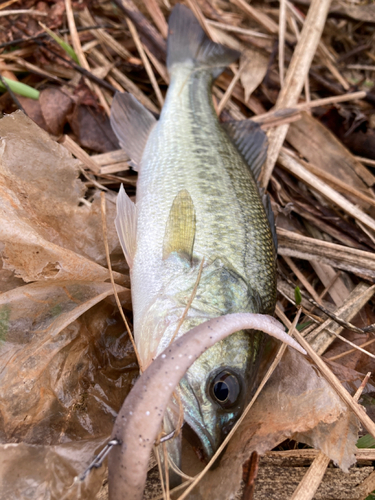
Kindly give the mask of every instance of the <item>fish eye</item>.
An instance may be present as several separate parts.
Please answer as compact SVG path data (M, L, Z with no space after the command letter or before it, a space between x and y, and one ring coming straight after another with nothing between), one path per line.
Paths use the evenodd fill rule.
M233 406L237 401L239 397L240 391L240 383L236 375L231 372L227 371L222 371L215 376L211 383L211 397L221 406L225 409Z

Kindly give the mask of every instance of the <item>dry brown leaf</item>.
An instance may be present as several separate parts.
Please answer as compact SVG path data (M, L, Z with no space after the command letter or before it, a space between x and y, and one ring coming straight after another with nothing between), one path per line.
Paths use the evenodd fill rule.
M41 108L40 101L25 97L19 95L18 99L28 117L32 119L36 124L44 130L49 131L47 124L44 119Z
M83 105L77 105L72 113L68 118L69 123L74 133L77 137L81 146L85 147L97 152L103 153L117 149L119 146L118 141L113 132L106 114L89 106Z
M74 103L71 97L66 94L56 87L51 87L41 91L39 99L42 114L50 132L57 136L63 133L64 126L67 121L67 116L72 110Z
M342 144L329 130L316 119L304 111L300 120L291 124L287 135L287 139L297 150L300 154L317 167L328 172L352 186L360 190L364 190L369 187L375 184L375 178Z
M26 281L33 281L54 279L61 280L79 279L84 280L104 280L108 278L108 270L98 264L105 264L105 255L100 214L99 198L89 207L85 205L79 206L85 189L83 184L78 179L77 161L73 159L64 147L51 140L47 133L43 131L21 112L17 112L0 120L1 152L0 175L0 209L2 214L1 237L1 249L4 269L13 270ZM114 200L110 200L108 209L109 223L109 247L111 252L120 250L113 222L115 209Z
M240 65L240 69L241 73L240 78L242 84L244 88L245 96L245 103L249 100L251 94L260 84L263 80L266 74L269 60L262 52L253 48L248 48L241 54Z

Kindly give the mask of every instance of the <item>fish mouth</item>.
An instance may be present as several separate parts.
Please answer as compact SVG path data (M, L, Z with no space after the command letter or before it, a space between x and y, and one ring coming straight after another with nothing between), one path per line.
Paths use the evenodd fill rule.
M211 459L215 452L217 448L215 445L215 441L213 437L205 427L202 423L197 422L185 417L185 425L183 431L184 436L192 447L197 455L200 461L207 463Z

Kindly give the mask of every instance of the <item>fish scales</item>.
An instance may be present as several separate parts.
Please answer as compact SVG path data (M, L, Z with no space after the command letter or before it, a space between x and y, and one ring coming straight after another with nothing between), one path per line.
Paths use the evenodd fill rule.
M145 288L149 287L147 294L149 304L161 288L160 275L167 271L161 259L164 233L172 202L181 189L187 189L193 200L197 216L197 226L193 253L208 260L225 256L237 272L247 280L251 288L262 297L262 310L250 312L271 312L274 301L274 249L268 221L254 180L248 168L217 120L211 97L211 76L191 74L192 70L183 67L175 72L160 119L150 135L143 157L137 187L138 228L137 249L132 282L134 296L146 296ZM141 318L148 304L138 312Z
M130 266L134 317L134 336L144 368L169 345L173 339L208 319L229 313L242 312L273 314L276 298L275 248L269 221L256 183L250 169L256 171L262 158L264 135L257 126L242 122L238 137L241 154L217 118L212 100L211 87L213 79L229 64L238 58L238 53L209 41L189 9L177 4L171 16L168 43L168 65L171 81L160 118L156 123L151 114L129 95L115 96L111 122L120 142L131 158L139 164L139 175L137 183L137 201L135 209L123 190L118 197L125 213L116 220L119 237ZM210 458L243 410L254 389L254 381L260 358L263 333L240 331L210 348L194 363L180 382L179 393L184 411L184 419L199 437L205 456ZM172 401L165 419L165 429L168 433L178 424L178 410ZM181 463L180 441L176 439L167 443L168 452L176 464ZM196 285L196 294L189 309L185 311ZM129 221L127 229L121 221ZM248 129L255 133L246 135Z

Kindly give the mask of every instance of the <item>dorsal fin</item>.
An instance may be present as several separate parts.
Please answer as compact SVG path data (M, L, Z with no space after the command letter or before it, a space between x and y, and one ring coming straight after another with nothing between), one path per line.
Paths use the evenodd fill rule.
M196 227L196 216L193 201L188 191L184 189L178 193L173 202L170 212L166 227L163 245L163 259L167 259L174 251L182 257L191 262L192 258Z
M131 94L126 92L122 93L117 92L112 103L110 120L112 128L117 137L121 146L135 164L139 166L147 140L152 129L157 121L151 113Z
M275 219L274 214L271 203L270 196L266 193L264 188L260 188L258 184L258 188L259 192L269 223L274 244L275 250L275 255L277 254L278 244L276 229Z
M136 248L136 207L135 203L131 201L124 189L123 185L121 185L117 200L117 215L115 219L115 224L118 236L127 262L130 269L132 266Z
M258 124L250 120L244 120L242 121L229 121L222 124L227 133L243 157L250 169L256 181L258 179L262 166L266 159L268 143L267 137Z

